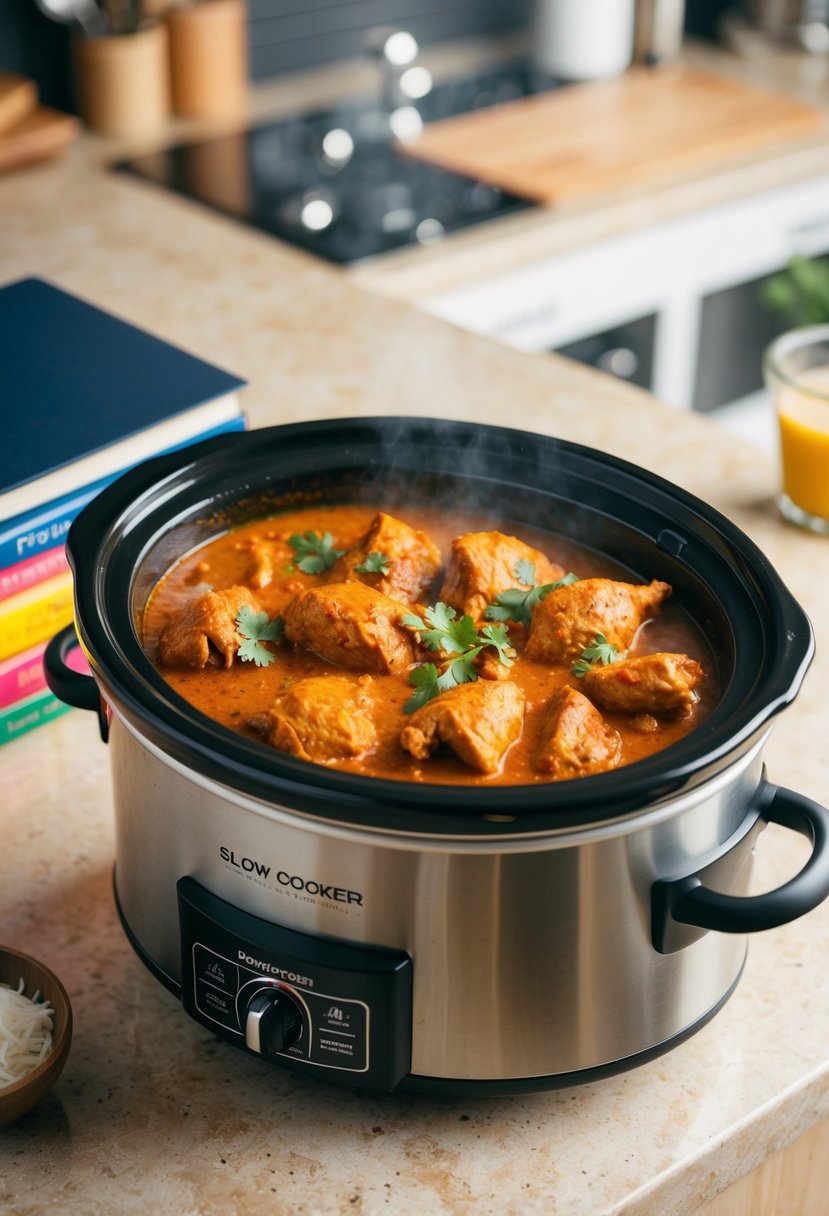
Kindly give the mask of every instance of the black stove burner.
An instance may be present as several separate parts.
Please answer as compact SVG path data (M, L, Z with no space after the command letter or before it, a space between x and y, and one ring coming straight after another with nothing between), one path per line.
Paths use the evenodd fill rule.
M431 244L450 232L533 205L473 179L409 158L394 139L417 131L421 123L509 101L554 87L554 81L522 62L462 80L438 83L422 98L394 110L382 109L378 103L364 100L277 121L243 131L147 154L121 163L116 167L146 178L336 263L346 264L411 244Z

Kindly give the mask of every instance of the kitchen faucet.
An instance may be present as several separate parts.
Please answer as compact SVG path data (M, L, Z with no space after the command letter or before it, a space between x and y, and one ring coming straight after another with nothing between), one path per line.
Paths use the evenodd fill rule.
M411 106L412 100L427 93L431 87L431 78L426 69L416 65L419 48L417 41L409 31L392 27L375 27L366 34L364 45L367 53L379 66L381 73L380 94L382 111L391 113L403 106Z

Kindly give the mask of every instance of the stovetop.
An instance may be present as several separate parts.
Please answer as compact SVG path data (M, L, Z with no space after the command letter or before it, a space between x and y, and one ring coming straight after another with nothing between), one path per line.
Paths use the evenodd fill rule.
M405 140L415 137L423 123L512 100L556 87L554 80L522 60L462 79L433 84L423 96L392 107L377 96L274 121L220 137L186 143L124 161L115 167L163 186L336 263L347 264L405 246L434 243L448 233L534 205L528 201L471 178L427 164L406 155Z

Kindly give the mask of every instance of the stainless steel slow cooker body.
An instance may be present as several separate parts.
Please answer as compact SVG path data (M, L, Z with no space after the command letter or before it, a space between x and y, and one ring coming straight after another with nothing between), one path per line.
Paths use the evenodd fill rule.
M111 750L117 834L115 891L125 929L142 958L198 1018L223 1037L289 1067L343 1083L393 1089L516 1091L574 1083L636 1064L680 1041L715 1013L739 980L748 933L800 916L829 893L828 813L798 795L766 783L761 751L774 714L795 696L814 649L807 619L753 543L711 508L643 470L576 445L498 428L407 419L364 419L305 424L227 437L145 464L103 493L72 527L68 548L76 579L76 625L96 680L75 676L60 658L69 639L55 639L47 665L51 684L67 701L97 709ZM636 578L664 577L712 641L723 689L721 702L703 726L663 754L610 774L555 785L503 788L424 787L341 774L280 755L218 727L183 702L156 673L139 646L140 615L152 585L177 557L234 522L300 494L306 498L439 503L449 510L479 506L493 515L572 537L621 561ZM771 818L811 837L813 853L801 874L774 893L747 898L754 841Z

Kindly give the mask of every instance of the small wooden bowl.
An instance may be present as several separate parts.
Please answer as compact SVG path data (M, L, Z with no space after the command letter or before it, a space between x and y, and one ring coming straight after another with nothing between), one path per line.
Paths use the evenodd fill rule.
M24 984L24 995L31 997L37 992L53 1008L53 1046L46 1058L29 1074L10 1085L0 1088L0 1127L10 1124L32 1108L49 1092L56 1082L68 1057L72 1035L72 1011L68 996L62 984L52 972L34 958L9 947L0 946L0 982L16 989L22 977Z

